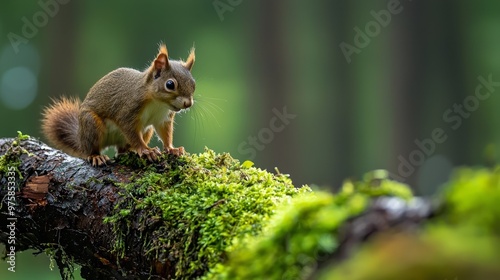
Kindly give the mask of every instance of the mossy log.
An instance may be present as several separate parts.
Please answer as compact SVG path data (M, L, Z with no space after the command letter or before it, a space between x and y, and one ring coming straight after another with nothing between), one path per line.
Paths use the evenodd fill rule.
M214 264L224 259L225 250L234 238L243 238L247 235L256 235L279 202L300 192L286 175L274 174L252 167L250 162L241 164L226 154L216 154L212 151L180 158L166 154L159 162L149 163L132 153L122 156L106 166L96 168L81 159L75 158L52 148L37 140L20 134L16 139L0 139L0 195L3 199L0 211L0 220L15 223L11 228L5 223L0 223L0 241L6 245L8 254L10 250L9 237L15 236L15 252L31 249L46 253L56 260L63 278L71 278L73 264L81 265L81 276L86 279L190 279L201 276Z
M51 148L38 140L20 135L17 139L0 139L0 195L3 199L0 208L0 219L8 223L0 223L0 241L6 245L8 255L11 245L9 241L14 235L16 252L31 249L47 253L57 261L63 279L70 278L73 265L81 265L81 276L86 279L233 279L260 279L264 274L270 279L296 279L297 274L315 280L325 270L348 257L360 244L377 233L393 229L411 231L433 215L434 209L427 200L415 198L407 203L411 194L408 189L398 183L382 179L376 175L357 183L347 182L339 194L312 193L308 187L295 188L288 177L278 172L274 174L252 167L250 162L239 163L227 154L216 155L213 151L183 157L165 156L157 163L147 163L133 154L123 156L106 166L95 168L84 161L67 155ZM278 252L287 257L253 266ZM262 230L267 233L258 238Z

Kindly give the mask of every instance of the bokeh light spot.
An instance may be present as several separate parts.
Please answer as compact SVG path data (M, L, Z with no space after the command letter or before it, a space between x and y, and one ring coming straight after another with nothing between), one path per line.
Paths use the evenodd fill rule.
M0 99L3 104L10 109L19 110L26 108L34 101L37 93L37 79L33 71L25 67L14 67L3 74L0 81Z

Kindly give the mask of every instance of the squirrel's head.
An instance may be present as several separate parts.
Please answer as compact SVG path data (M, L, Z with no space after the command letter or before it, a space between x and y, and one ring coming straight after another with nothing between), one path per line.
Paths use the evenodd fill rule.
M191 70L195 61L195 54L194 47L192 48L186 61L176 60L169 60L166 46L162 44L159 49L159 53L148 70L148 75L147 80L151 87L153 98L169 105L173 111L179 111L190 107L194 104L193 96L195 89L195 81L191 73Z

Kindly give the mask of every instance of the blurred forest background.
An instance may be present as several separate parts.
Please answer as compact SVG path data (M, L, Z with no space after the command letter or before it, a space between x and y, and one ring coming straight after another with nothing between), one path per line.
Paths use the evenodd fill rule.
M259 167L290 174L296 185L311 184L334 189L347 177L359 177L370 169L388 169L395 178L407 182L420 194L432 194L447 178L455 165L493 164L497 158L495 150L500 144L500 89L495 85L483 86L477 96L478 77L500 82L500 2L495 0L419 1L401 0L351 1L246 1L242 0L182 1L110 1L42 0L38 1L4 1L0 10L0 137L14 137L18 131L40 138L40 117L42 109L50 103L50 99L63 95L84 98L89 88L105 74L119 67L145 68L155 55L160 40L167 44L171 58L186 58L191 45L196 45L196 61L193 71L197 84L194 107L177 118L174 145L182 145L191 153L200 152L206 146L220 152L227 152L242 161L250 159ZM0 279L59 279L57 270L49 271L49 261L44 255L33 258L30 252L18 253L17 273L8 272L6 262L0 262Z

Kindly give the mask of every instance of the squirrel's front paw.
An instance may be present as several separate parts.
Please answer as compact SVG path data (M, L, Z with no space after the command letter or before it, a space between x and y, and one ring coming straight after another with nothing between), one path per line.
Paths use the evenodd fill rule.
M165 148L165 152L169 154L174 154L172 155L179 156L185 154L185 152L184 147L180 146L182 147L175 148L171 147L172 148Z
M147 147L148 148L139 148L136 150L137 154L141 157L144 156L150 161L157 161L159 156L161 155L161 154L160 150L156 147L155 148L151 148Z
M110 160L108 156L104 155L92 155L87 157L87 161L92 164L93 167L99 166L106 165L106 161L107 162Z

